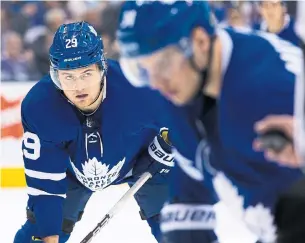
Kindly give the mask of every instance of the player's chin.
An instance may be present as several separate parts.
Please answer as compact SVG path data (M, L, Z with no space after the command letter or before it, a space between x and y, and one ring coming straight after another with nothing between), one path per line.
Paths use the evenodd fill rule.
M80 109L86 109L86 107L90 105L90 102L87 100L79 100L81 101L77 100L77 101L73 103Z
M186 103L183 99L175 98L176 99L171 99L171 102L176 106L182 106L186 104L187 102Z
M177 106L183 106L189 103L193 100L194 96L195 95L187 94L182 94L184 93L180 94L182 93L179 94L174 96L170 99L173 104Z

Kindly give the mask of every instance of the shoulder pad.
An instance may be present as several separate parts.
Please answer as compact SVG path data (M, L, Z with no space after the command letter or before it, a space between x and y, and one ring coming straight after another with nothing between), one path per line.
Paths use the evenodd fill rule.
M22 124L32 131L38 134L39 137L47 141L56 142L60 142L70 140L75 136L76 130L80 123L73 110L72 106L62 94L60 90L55 87L49 75L46 76L33 86L24 99L21 106Z

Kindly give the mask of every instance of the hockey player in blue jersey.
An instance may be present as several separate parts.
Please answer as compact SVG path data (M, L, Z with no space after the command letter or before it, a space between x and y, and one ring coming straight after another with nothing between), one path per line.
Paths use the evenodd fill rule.
M80 220L87 202L94 191L101 190L111 185L126 182L132 185L143 172L150 171L154 176L138 192L134 197L140 206L142 218L147 220L155 237L159 239L158 216L167 195L167 175L173 164L173 160L170 150L170 145L165 142L166 130L162 130L162 136L158 135L157 122L158 114L149 114L149 107L143 107L140 101L145 99L145 95L141 97L134 93L134 88L126 81L117 62L105 59L102 40L93 27L84 21L61 25L55 34L53 42L50 48L50 74L41 79L29 92L22 103L22 121L24 129L24 135L22 148L24 160L27 190L29 197L27 207L27 221L17 233L13 243L43 242L48 243L63 243L68 240L76 222Z
M171 184L171 195L173 199L163 210L161 228L168 242L191 242L202 242L201 238L195 236L208 228L207 222L211 214L206 213L208 206L204 201L200 204L192 198L201 197L200 192L192 193L192 182L202 181L216 193L221 202L231 213L231 217L238 220L247 230L248 236L243 239L240 233L232 234L227 223L223 231L218 229L219 242L253 243L257 241L268 243L275 242L277 229L274 221L275 207L278 198L297 180L303 176L300 170L281 167L277 164L268 162L261 153L255 152L252 147L252 143L256 136L253 125L268 114L293 114L293 104L294 82L299 79L302 65L302 54L300 49L290 43L279 38L275 35L266 33L239 33L232 30L217 29L213 24L206 1L138 1L125 3L122 9L118 37L122 57L120 61L122 69L131 83L136 86L149 86L160 91L165 97L178 107L167 105L169 113L188 111L188 119L174 119L169 126L173 134L169 137L176 147L175 156L178 165L173 173L180 177Z

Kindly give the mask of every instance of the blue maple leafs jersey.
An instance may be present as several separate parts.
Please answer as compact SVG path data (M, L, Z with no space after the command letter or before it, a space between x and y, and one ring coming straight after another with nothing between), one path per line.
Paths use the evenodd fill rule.
M25 172L29 198L28 205L34 212L40 232L40 236L55 235L59 233L61 229L63 200L66 196L67 185L66 180L67 176L75 177L79 182L92 191L100 190L112 184L119 183L130 171L138 154L150 144L160 127L157 123L158 114L153 114L148 107L144 107L141 101L145 100L146 93L137 92L125 79L117 63L109 60L109 66L105 86L104 99L98 110L92 115L88 117L84 115L64 97L61 91L55 87L49 75L45 77L32 88L22 102L22 121L24 129L24 136L22 148L24 157Z
M269 114L293 114L293 106L294 84L302 72L302 54L300 49L274 35L266 33L254 34L237 33L232 30L219 30L218 34L222 44L222 88L220 96L214 104L206 99L198 98L189 108L185 107L189 112L184 115L189 117L181 122L175 119L169 127L173 134L171 138L176 149L176 161L179 178L171 186L171 194L172 198L189 197L188 201L202 201L202 205L209 202L199 192L191 193L200 180L213 191L222 202L226 204L233 214L246 225L254 233L261 242L274 242L276 229L273 223L273 214L274 206L279 195L303 175L298 169L290 169L265 160L263 154L253 151L252 144L256 136L254 129L254 123ZM175 218L170 223L166 219L161 228L170 228L169 224L176 225ZM176 110L172 106L170 110ZM195 223L193 229L197 229Z
M275 228L273 224L273 208L280 193L285 190L302 175L300 171L283 167L265 160L262 153L255 153L252 148L252 143L256 136L253 127L255 122L270 114L293 114L293 106L294 85L301 72L302 58L301 50L272 34L247 35L228 31L221 35L223 42L232 43L224 49L227 54L226 70L224 67L222 90L218 105L218 115L219 143L210 144L215 148L213 161L217 172L213 179L214 188L220 199L228 205L240 203L240 208L234 208L234 214L241 218L252 231L256 233L262 242L270 242L274 240ZM264 219L264 223L260 222L259 217Z
M201 111L202 103L195 102L184 107L176 107L165 100L158 106L163 108L170 115L165 117L166 121L165 123L169 130L169 139L174 147L173 152L175 159L176 166L172 169L168 203L163 209L161 213L161 229L165 238L170 238L169 242L199 242L206 243L217 242L216 237L213 231L216 225L214 209L214 204L219 200L213 189L212 180L213 176L209 167L203 168L201 153L206 149L210 149L207 145L205 140L201 140L201 134L197 129L196 122L197 114ZM207 117L212 117L213 110L206 110ZM209 161L204 159L207 165ZM214 120L210 121L214 124ZM210 129L215 129L215 126Z

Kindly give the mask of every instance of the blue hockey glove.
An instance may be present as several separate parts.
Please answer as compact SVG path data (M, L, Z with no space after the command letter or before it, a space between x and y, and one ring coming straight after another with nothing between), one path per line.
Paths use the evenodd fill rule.
M137 161L133 169L132 176L139 176L143 173L149 171L153 176L154 182L158 183L162 183L166 180L167 176L171 169L174 165L174 157L171 151L172 147L168 139L168 129L161 129L160 134L156 136L149 146L147 151L141 154L137 159Z

